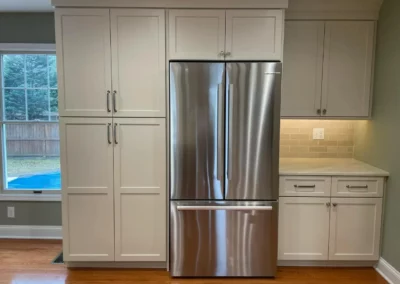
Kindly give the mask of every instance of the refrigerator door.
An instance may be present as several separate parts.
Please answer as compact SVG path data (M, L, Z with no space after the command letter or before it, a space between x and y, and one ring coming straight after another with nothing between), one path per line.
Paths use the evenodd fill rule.
M224 187L224 117L225 63L193 62L170 62L170 161L171 199L223 199Z
M173 277L194 277L198 276L205 277L217 276L236 277L271 277L276 274L277 256L277 238L278 202L245 202L219 201L172 201L170 208L171 212L170 227L170 272Z
M226 134L226 186L225 199L230 200L277 200L279 183L279 150L280 116L281 65L281 63L267 62L233 62L227 64L227 78L226 87L227 109L226 119L227 123Z

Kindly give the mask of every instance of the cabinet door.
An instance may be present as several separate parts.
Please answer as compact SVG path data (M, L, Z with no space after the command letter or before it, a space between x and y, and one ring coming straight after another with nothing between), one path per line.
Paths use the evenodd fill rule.
M62 211L63 233L63 245L64 261L107 261L114 260L113 177L113 151L110 134L111 119L105 118L60 118L61 169L62 179Z
M109 9L56 9L55 15L56 31L56 39L59 93L59 110L60 116L111 116L109 91L111 91L111 65Z
M166 82L165 39L165 21L164 10L130 9L111 9L112 71L112 85L115 98L114 102L114 117L165 117L165 86Z
M379 260L379 250L381 226L382 202L382 198L332 198L331 216L330 225L329 258L331 260Z
M166 261L166 152L165 119L153 119L149 118L137 119L121 119L114 119L116 131L116 144L114 150L115 221L115 261Z
M329 206L330 198L302 197L280 197L279 202L279 227L278 258L280 260L328 260L329 223Z
M282 52L283 20L283 10L226 10L226 60L281 60Z
M282 86L281 116L287 117L314 116L320 116L321 103L322 85L323 52L324 38L324 22L316 21L287 21L285 25L284 58Z
M225 10L197 10L169 10L169 59L187 59L210 60L224 60L223 54L225 49Z
M373 21L349 21L333 22L326 22L324 53L323 81L322 102L322 108L326 110L326 116L337 117L337 116L356 117L364 117L369 115L371 95L371 81L373 65L374 36L375 26Z

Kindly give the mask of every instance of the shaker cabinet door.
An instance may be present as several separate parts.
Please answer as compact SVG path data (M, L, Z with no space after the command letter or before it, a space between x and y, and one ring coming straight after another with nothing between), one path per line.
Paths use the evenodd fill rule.
M322 91L322 103L323 115L333 117L368 117L370 109L372 71L373 63L374 39L375 23L372 21L330 21L326 23L324 51L323 86Z
M176 59L211 60L225 60L223 55L225 48L225 10L201 10L195 9L189 10L171 9L169 12L169 59Z
M285 25L284 60L283 66L282 87L281 116L286 117L304 117L320 116L321 110L322 77L323 59L324 35L324 22L318 21L287 21Z
M331 209L330 230L329 253L329 260L362 260L371 261L379 259L379 249L381 228L382 198L331 198L332 205Z
M280 197L279 202L279 227L278 260L328 260L329 224L329 206L330 198L304 197Z
M147 118L137 119L119 118L114 120L114 140L114 190L115 212L115 261L166 261L166 223L167 219L166 210L166 148L165 119Z
M62 8L55 11L56 36L59 94L59 112L60 116L101 116L103 117L112 115L110 103L111 81L111 62L109 9L72 9Z
M226 53L225 60L281 60L282 52L283 18L283 11L279 10L259 10L226 10L226 38L225 51Z
M165 49L165 14L164 10L148 9L111 9L112 76L113 106L114 117L165 117L166 83L165 78L166 74Z
M65 261L114 261L114 221L113 198L113 147L111 143L111 118L60 118L60 127L61 170L62 182L62 212L63 234L63 253Z

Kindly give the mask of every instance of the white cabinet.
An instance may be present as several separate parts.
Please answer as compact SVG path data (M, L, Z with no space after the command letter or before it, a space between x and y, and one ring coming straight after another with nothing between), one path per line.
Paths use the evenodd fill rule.
M115 228L115 260L120 261L166 261L166 255L166 154L165 119L122 119L114 119L115 134L116 144L114 148L114 160Z
M332 178L325 176L280 176L279 193L280 196L300 196L307 197L305 196L322 197L329 197L331 194L331 182Z
M112 57L112 88L115 95L114 117L165 117L165 112L166 67L165 58L165 23L164 10L132 9L111 9L111 35Z
M329 227L329 206L330 198L300 197L281 197L279 203L279 229L278 258L281 260L328 260Z
M330 226L329 255L329 260L379 260L379 250L381 226L382 202L382 198L332 198Z
M294 116L314 116L319 114L321 108L323 56L324 40L324 22L318 21L286 21L285 28L284 59L283 67L282 88L281 116L287 117Z
M278 10L186 10L169 10L169 59L216 60L281 60L282 54L283 20L283 10Z
M368 116L370 108L373 59L375 24L370 21L345 21L341 22L327 22L325 33L323 82L322 97L322 109L326 111L326 116L330 116L334 117L341 116Z
M59 86L59 106L60 116L103 117L165 117L166 85L165 38L165 11L158 9L63 9L56 9L56 30Z
M348 177L341 176L337 177L332 177L332 197L383 197L384 177Z
M214 60L223 59L223 55L225 48L225 10L197 10L169 10L169 59L203 59Z
M279 10L226 10L226 42L225 46L226 60L258 60L262 59L275 60L280 60L282 55L283 25L283 13Z
M111 112L107 111L107 92L111 92L111 62L109 9L57 9L55 13L57 55L59 94L59 116L111 116Z
M65 261L107 261L114 260L114 246L113 165L113 146L108 141L108 128L111 124L111 119L107 118L60 118L60 135L62 190L63 251Z
M375 38L375 22L371 21L287 21L285 33L284 58L283 88L282 97L282 117L366 117L370 116L371 95L371 83L372 79Z

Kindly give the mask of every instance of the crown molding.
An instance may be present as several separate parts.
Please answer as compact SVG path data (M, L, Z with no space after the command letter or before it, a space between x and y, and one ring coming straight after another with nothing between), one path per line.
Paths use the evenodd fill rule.
M51 2L54 7L93 7L97 8L101 7L116 8L214 8L251 9L267 8L272 9L287 9L289 0L52 0Z

